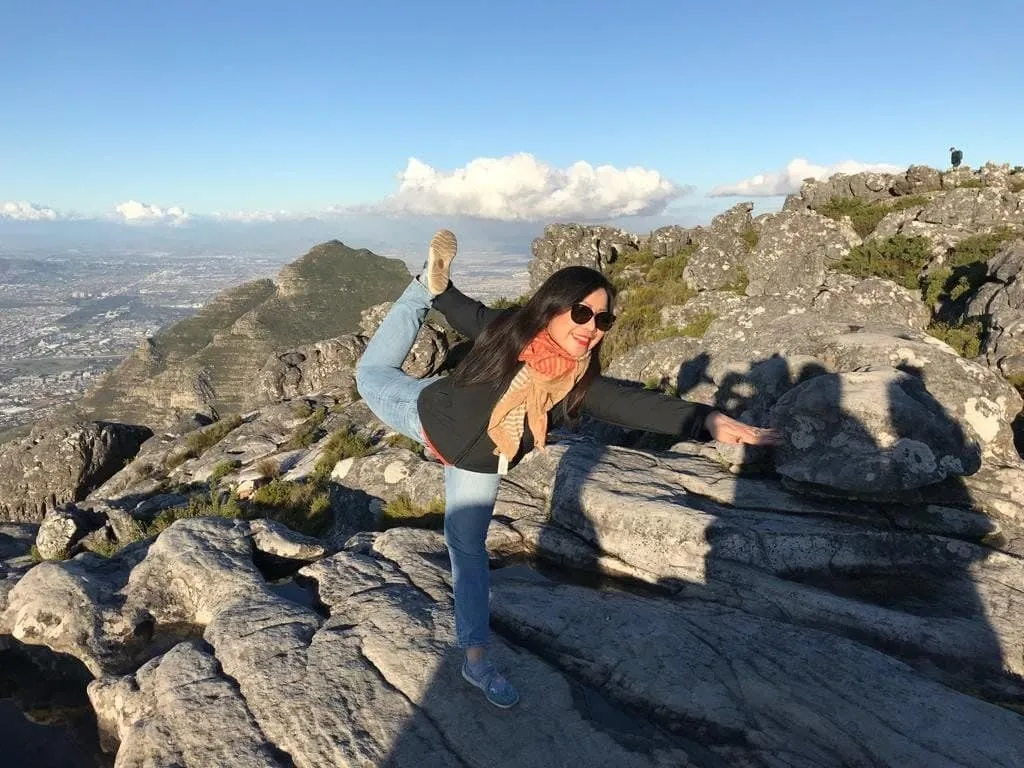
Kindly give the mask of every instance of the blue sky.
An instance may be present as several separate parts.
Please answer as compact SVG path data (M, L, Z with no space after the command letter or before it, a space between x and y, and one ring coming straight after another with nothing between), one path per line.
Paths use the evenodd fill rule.
M739 199L707 196L710 190L780 171L799 157L826 169L842 161L903 167L914 162L943 166L951 143L963 147L968 165L990 160L1024 164L1024 91L1016 49L1024 19L1020 3L997 0L971 2L745 2L518 0L513 3L395 1L293 3L223 0L165 2L0 0L0 203L21 201L58 215L106 216L130 200L142 207L121 209L122 218L178 222L219 212L320 215L329 208L373 213L459 215L544 221L576 213L617 220L632 209L653 218L700 218ZM413 157L435 171L400 193L398 179ZM497 158L454 186L444 180L479 158ZM617 169L610 175L584 171L570 183L564 172L580 162ZM525 197L516 190L525 173L542 191ZM515 164L506 158L525 153L535 165ZM624 174L632 166L648 170L648 177ZM773 191L756 185L743 188L754 195ZM539 200L554 189L561 203Z

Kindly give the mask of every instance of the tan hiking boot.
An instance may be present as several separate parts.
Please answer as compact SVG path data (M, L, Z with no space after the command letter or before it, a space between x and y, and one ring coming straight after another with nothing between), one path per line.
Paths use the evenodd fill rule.
M450 265L457 252L457 238L450 230L439 230L431 240L427 260L421 281L434 297L446 291L450 281Z

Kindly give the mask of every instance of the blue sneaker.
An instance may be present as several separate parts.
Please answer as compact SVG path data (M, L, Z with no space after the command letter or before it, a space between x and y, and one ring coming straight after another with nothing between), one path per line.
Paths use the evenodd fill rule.
M491 704L504 709L510 708L520 701L518 692L510 682L498 672L491 661L485 660L478 664L476 675L467 658L462 665L462 677L471 684L483 691L487 699Z

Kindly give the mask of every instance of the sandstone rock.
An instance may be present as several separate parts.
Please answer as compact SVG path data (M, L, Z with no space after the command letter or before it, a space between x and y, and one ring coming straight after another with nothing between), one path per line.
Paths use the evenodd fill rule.
M34 426L29 436L0 446L0 519L16 521L40 521L47 511L65 503L84 499L88 493L121 469L138 451L141 444L153 434L148 428L130 425L104 422L78 422L70 425L42 424Z
M750 247L743 237L744 232L754 229L751 213L754 204L745 201L714 217L708 228L695 233L697 248L688 261L683 276L688 285L698 290L714 290L737 283L745 270L749 256Z
M968 317L983 316L986 320L987 332L982 351L988 363L996 367L1006 376L1018 376L1024 373L1024 283L1021 279L1021 270L1024 265L1024 239L1007 243L987 264L987 281L970 301L964 314Z
M428 321L424 322L408 355L403 363L402 368L407 374L416 378L423 378L434 374L443 366L449 350L448 340L444 330L441 326ZM393 303L386 303L369 308L363 312L360 328L364 334L371 337L375 332L391 307Z
M258 384L249 401L255 404L279 401L316 393L335 393L348 401L354 399L354 372L355 366L365 347L365 341L359 336L348 335L307 345L291 351L270 356L257 374Z
M935 399L928 394L919 378L893 369L817 376L789 390L772 408L771 423L783 438L776 450L776 469L781 475L797 481L836 490L883 497L944 480L948 476L973 474L980 466L980 447L966 440L961 429L952 422Z
M854 323L904 325L915 330L923 330L931 320L929 308L924 305L918 292L911 291L889 280L873 277L861 279L845 274L832 272L827 274L821 286L809 301L810 308L828 318L845 320Z
M534 240L531 246L533 258L530 264L530 291L536 290L550 274L566 266L581 265L604 271L605 265L612 263L623 253L638 251L639 241L636 236L623 230L607 227L570 224L552 224L545 227L543 236Z
M747 261L749 280L746 295L784 294L795 289L813 289L821 285L824 280L827 268L838 263L860 240L852 230L830 219L812 212L785 211L764 217L760 229L760 237Z
M640 242L641 247L650 251L655 258L670 257L675 256L693 243L700 228L690 229L675 225L655 229L647 238L642 238Z
M46 560L65 559L72 553L77 543L89 533L102 527L105 521L103 517L79 508L71 503L54 510L49 510L41 522L35 543L40 557Z

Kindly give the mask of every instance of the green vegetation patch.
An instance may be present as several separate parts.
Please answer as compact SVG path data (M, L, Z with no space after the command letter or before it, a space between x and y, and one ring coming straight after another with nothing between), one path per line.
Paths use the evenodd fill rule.
M318 537L325 535L330 528L333 519L329 485L321 479L315 477L306 482L288 481L277 478L257 490L250 499L249 517L262 517L275 520L298 532L308 535Z
M885 240L867 242L853 248L841 261L837 267L839 271L861 278L876 276L891 280L904 287L913 290L920 289L920 273L931 258L930 242L926 237L895 235Z
M321 406L316 409L292 434L286 442L281 446L281 450L294 450L308 447L323 437L323 431L321 427L328 414L327 408Z
M233 459L226 459L217 463L213 468L210 476L208 480L209 484L217 484L222 478L236 470L241 466L241 462Z
M871 201L851 197L831 198L816 210L820 214L838 221L845 216L849 216L854 229L861 237L865 237L874 231L883 218L889 213L927 204L930 200L921 194L894 198L891 202Z
M314 467L314 473L317 477L324 478L329 477L335 465L340 461L346 458L357 458L369 455L373 449L373 442L349 426L333 433L325 445Z
M953 348L962 356L969 359L979 355L985 332L984 325L980 318L970 318L964 321L952 324L940 322L931 323L926 330L930 335L943 341Z
M176 454L169 456L165 463L167 469L171 469L190 459L199 457L207 450L221 441L232 431L244 423L240 416L236 415L226 419L222 420L200 430L191 433L187 439L184 450Z
M445 505L443 499L435 498L426 506L421 506L414 503L408 495L403 494L385 505L382 514L382 524L385 529L401 526L406 527L428 528L439 530L443 528Z

